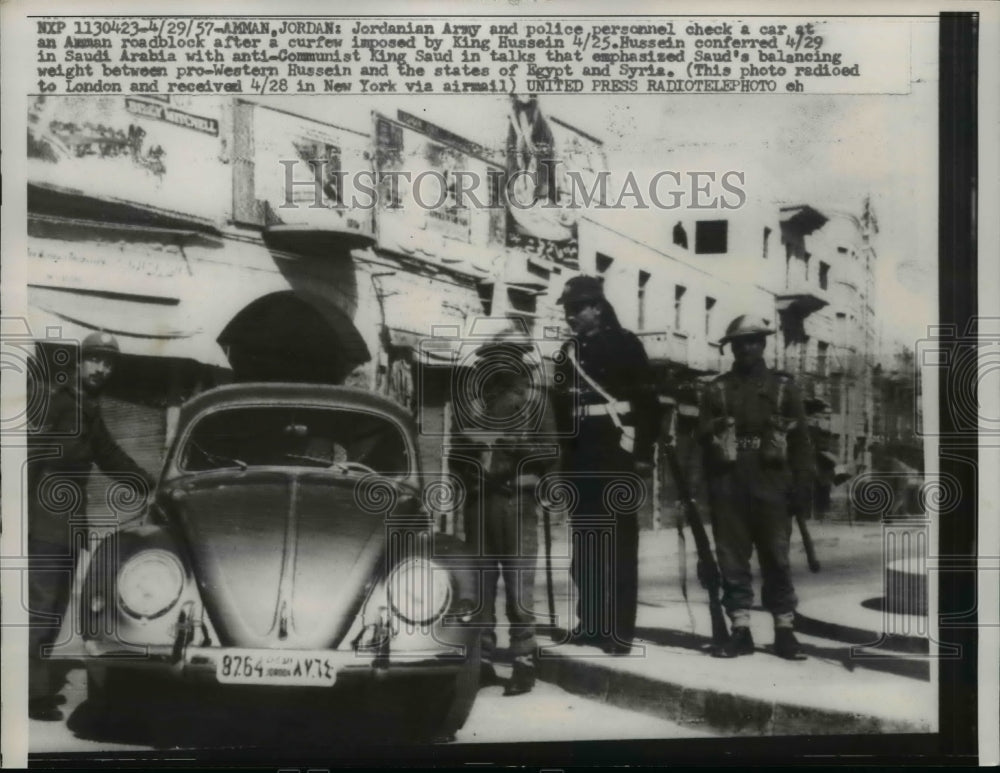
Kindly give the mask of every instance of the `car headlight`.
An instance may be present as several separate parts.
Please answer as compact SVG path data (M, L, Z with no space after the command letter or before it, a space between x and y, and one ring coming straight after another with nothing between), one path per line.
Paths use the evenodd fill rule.
M390 605L394 613L408 623L421 625L432 622L443 614L450 600L451 590L448 571L430 561L423 559L412 558L402 562L395 567L389 577L388 592Z
M135 617L151 618L159 616L168 610L177 602L183 588L184 578L184 570L178 559L172 554L163 550L145 550L130 558L120 569L118 575L118 593L121 606L129 614Z

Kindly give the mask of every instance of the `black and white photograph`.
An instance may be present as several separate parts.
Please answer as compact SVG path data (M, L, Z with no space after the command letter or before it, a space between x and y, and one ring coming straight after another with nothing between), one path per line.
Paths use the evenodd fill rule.
M996 308L997 67L998 13L992 5L828 5L628 3L207 4L6 4L3 9L2 524L3 767L246 766L301 770L348 766L672 764L895 761L997 762L998 529L994 522L1000 309Z

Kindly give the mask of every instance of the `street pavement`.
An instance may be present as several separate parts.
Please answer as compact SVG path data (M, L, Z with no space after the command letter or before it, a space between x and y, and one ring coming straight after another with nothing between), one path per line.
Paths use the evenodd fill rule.
M705 737L715 735L710 732L689 727L650 714L609 705L601 701L574 694L555 684L539 682L530 694L504 697L502 686L493 686L480 689L476 702L465 726L457 734L457 743L558 742L564 741L633 740ZM505 670L501 668L497 670L503 676Z
M675 530L643 530L640 539L640 586L636 645L630 656L610 656L593 647L559 644L574 623L566 525L554 525L552 555L555 627L542 636L541 676L572 692L724 735L763 735L904 732L934 732L938 720L934 660L927 655L926 618L913 615L891 615L881 611L884 588L884 535L880 523L811 522L811 531L822 569L811 574L798 533L793 536L793 575L800 601L797 626L808 660L800 662L783 661L772 653L773 629L770 614L755 608L751 626L756 646L756 654L726 661L708 656L711 629L707 593L699 586L695 572L697 558L690 532L686 539L687 604L680 589L678 538ZM536 615L547 615L544 557L540 557L536 585Z
M706 737L710 734L650 714L607 705L603 702L572 693L554 684L540 682L531 693L506 698L500 685L481 688L465 726L458 732L455 742L461 744L596 740L635 740ZM138 730L127 738L104 737L92 732L75 732L64 722L28 721L30 750L32 754L102 753L127 759L137 759L136 753L166 748L188 750L195 758L202 752L234 748L232 733L227 741L214 745L185 743L185 734L162 739L155 745ZM61 709L70 718L81 709L86 697L86 675L82 668L69 673L67 684L62 693L66 701ZM262 743L265 735L248 724L245 734L235 734L241 756L250 753ZM300 741L293 728L286 737L287 743L294 744ZM497 671L502 678L509 677L509 668L499 666Z

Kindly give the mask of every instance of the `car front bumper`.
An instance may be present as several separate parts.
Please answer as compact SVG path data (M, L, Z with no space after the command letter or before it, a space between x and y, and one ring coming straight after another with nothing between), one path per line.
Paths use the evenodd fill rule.
M191 685L217 684L223 687L259 686L300 687L308 689L327 688L341 682L365 679L386 680L409 676L433 674L439 676L457 675L468 662L462 648L396 653L343 650L304 651L278 649L267 651L230 647L189 646L179 657L172 648L153 646L116 650L98 642L86 642L87 655L83 659L88 669L130 671L140 678L143 673ZM252 673L243 679L225 678L223 667L224 663L243 662L267 652L290 663L286 675L262 673L258 676ZM307 676L292 673L296 662L315 664L326 672L322 678L311 679Z

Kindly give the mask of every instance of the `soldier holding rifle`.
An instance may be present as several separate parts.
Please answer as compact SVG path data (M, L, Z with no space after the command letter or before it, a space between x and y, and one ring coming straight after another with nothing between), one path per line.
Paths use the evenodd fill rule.
M731 322L721 342L730 344L734 358L733 368L710 383L702 395L699 432L704 451L706 478L723 589L723 603L733 628L728 642L713 648L713 656L731 658L755 652L749 625L753 594L750 564L751 553L756 548L763 578L762 601L774 618L776 655L796 661L806 658L792 628L797 601L790 574L789 555L792 510L806 506L810 499L813 461L801 394L790 375L768 368L763 357L767 337L773 333L764 320L742 315Z

